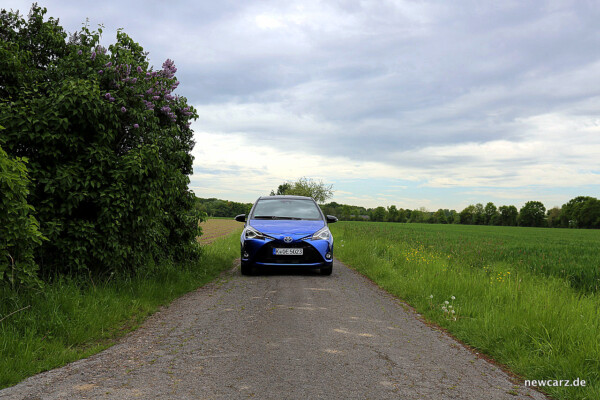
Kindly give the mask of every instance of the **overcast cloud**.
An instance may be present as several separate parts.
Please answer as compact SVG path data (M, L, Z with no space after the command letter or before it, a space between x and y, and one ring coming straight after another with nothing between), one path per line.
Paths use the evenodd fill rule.
M104 42L111 43L119 26L149 52L152 63L158 68L167 57L175 60L181 85L177 91L198 109L200 117L193 125L196 133L195 168L191 186L199 196L251 202L286 180L306 176L334 183L335 201L366 206L395 204L399 207L460 208L475 202L520 205L529 200L543 201L547 208L561 204L578 195L600 196L600 7L596 1L456 1L282 1L77 2L53 0L39 3L69 31L77 30L88 17L91 27L104 24ZM4 0L2 7L28 12L30 2Z

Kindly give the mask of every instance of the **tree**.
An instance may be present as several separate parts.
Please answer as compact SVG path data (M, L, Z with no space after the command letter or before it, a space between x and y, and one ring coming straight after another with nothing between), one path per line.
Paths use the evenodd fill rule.
M387 216L387 212L385 208L381 206L375 208L372 213L371 220L375 221L384 222Z
M278 187L277 192L271 191L271 195L294 195L312 197L316 202L321 204L333 196L333 184L327 185L320 181L316 181L310 178L303 177L294 182L290 181L284 183Z
M387 221L392 222L397 222L399 216L399 212L395 205L392 205L388 207L387 211L388 217L387 216Z
M598 201L596 198L587 196L579 196L572 199L561 207L561 225L564 227L576 227L588 228L596 226L595 219L600 218L600 214L597 214L596 204Z
M445 224L448 222L447 220L445 211L441 209L440 209L434 213L432 217L432 223L436 223Z
M272 190L270 194L272 196L276 195L280 195L289 194L289 193L292 189L292 184L288 182L278 185L277 192L275 192Z
M488 202L485 207L484 210L484 223L487 225L496 225L498 217L498 211L496 207L492 202Z
M499 207L499 211L500 215L499 214L498 224L504 226L517 226L518 211L516 207L512 205L508 206L504 205Z
M545 215L546 211L545 207L541 202L537 201L529 201L520 209L519 214L518 221L520 226L538 227L545 226Z
M485 224L485 213L483 205L481 203L477 203L474 208L473 221L474 224L479 225Z
M159 70L152 70L142 47L121 31L117 32L116 42L107 49L99 45L101 30L91 32L86 26L66 40L66 34L55 19L43 20L47 10L33 5L27 21L15 13L2 11L0 17L0 124L5 126L3 147L10 157L26 157L33 186L28 199L36 211L41 233L48 238L35 254L42 273L81 271L134 270L152 259L197 257L199 248L194 238L199 234L193 194L188 188L192 165L193 134L189 123L198 116L185 98L173 94L179 83L175 76L176 66L168 59Z
M578 219L580 228L600 228L600 200L590 197L582 204L578 211L577 219Z
M561 209L557 207L553 207L553 208L547 211L547 223L549 227L560 227L561 223Z
M475 222L475 217L474 219L475 211L475 206L473 205L469 205L464 209L460 212L459 217L460 224L474 224Z

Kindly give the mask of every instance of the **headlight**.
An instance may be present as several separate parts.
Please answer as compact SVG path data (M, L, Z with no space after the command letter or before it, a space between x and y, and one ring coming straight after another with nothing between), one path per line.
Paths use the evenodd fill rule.
M312 235L312 240L328 240L331 236L330 230L329 230L327 226L324 227Z
M264 239L264 235L260 232L248 225L245 230L245 239Z

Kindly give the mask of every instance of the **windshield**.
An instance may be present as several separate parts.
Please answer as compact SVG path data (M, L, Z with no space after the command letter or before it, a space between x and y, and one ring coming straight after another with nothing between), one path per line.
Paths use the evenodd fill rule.
M322 220L322 215L317 205L312 200L306 199L262 199L256 203L251 219L291 219L314 220Z

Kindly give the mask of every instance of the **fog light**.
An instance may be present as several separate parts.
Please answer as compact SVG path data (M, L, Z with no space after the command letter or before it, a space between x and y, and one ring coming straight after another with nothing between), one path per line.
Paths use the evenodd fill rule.
M248 258L249 256L250 255L246 252L243 253L243 258Z
M329 259L327 260L331 259L332 255L331 257L331 253L327 252L325 257L327 258L325 259Z

